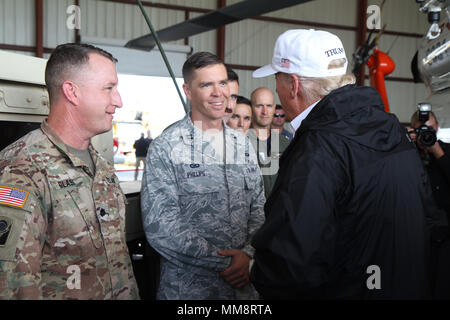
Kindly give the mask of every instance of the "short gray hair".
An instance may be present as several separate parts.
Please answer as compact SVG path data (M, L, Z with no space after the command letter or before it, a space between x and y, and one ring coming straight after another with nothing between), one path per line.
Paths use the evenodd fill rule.
M326 77L319 78L313 77L307 77L296 75L298 79L302 82L302 95L305 97L306 101L313 103L315 101L322 98L330 93L331 91L349 84L353 84L357 81L355 77L352 73L348 73L343 75ZM345 59L337 59L330 62L328 69L338 68L342 67L345 63Z

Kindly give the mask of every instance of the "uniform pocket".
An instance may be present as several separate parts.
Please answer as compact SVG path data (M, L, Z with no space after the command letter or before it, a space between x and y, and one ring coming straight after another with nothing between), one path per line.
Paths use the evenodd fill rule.
M202 165L181 165L177 168L178 180L178 197L181 223L188 223L201 236L213 241L215 232L223 228L224 223L224 219L227 219L227 213L228 203L224 194L224 176L223 172L217 165L215 168Z
M94 248L101 248L102 242L101 236L98 230L98 224L95 213L92 190L87 187L88 183L83 177L74 177L70 179L63 180L59 177L60 180L49 179L50 183L52 199L52 215L48 222L53 226L49 230L50 243L56 248L60 248L61 252L66 252L65 250L77 252L77 247L84 247L87 251L90 237Z
M117 182L106 185L105 190L96 201L97 205L97 216L100 222L103 236L105 240L110 240L114 243L118 243L118 241L125 241L126 205L126 198L122 191L118 182ZM121 250L120 245L117 249L117 250Z

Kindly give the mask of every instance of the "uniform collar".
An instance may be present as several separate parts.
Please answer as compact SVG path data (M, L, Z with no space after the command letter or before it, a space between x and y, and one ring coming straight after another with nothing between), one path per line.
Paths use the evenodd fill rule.
M187 130L183 131L181 133L183 141L186 145L190 145L192 141L192 139L196 139L198 137L202 139L203 134L202 130L194 126L194 125L191 119L191 114L189 113L182 119L183 123L182 130L187 127ZM238 138L238 133L227 125L226 124L222 119L223 129L225 132L225 136L229 136L230 135L234 138Z
M80 159L71 153L67 146L48 124L47 119L45 119L41 125L41 129L48 138L60 151L64 155L68 158L75 167L80 167L86 165ZM91 156L95 166L97 167L97 162L103 160L99 153L95 150L91 143L89 143L88 148L89 152ZM105 159L103 165L107 167L108 171L114 172L114 168Z
M214 159L209 152L204 152L206 151L205 147L208 142L205 140L203 140L203 132L200 128L195 127L190 117L190 114L187 114L182 120L181 124L179 127L180 132L179 136L180 136L185 146L191 146L192 150L203 156L201 157L206 157ZM228 156L232 156L238 150L246 150L245 148L248 144L248 137L243 134L238 132L227 126L222 119L223 127L223 133L225 137L225 147L228 151L227 150L225 154Z

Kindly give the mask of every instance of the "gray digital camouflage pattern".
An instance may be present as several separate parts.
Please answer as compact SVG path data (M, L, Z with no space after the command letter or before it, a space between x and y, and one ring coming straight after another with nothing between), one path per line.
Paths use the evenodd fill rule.
M141 201L143 224L148 241L161 255L161 276L157 299L255 299L259 297L251 284L241 289L234 289L218 274L232 264L232 257L220 256L216 251L227 249L241 249L252 258L254 250L250 244L251 237L264 221L264 188L256 157L247 136L224 126L226 166L207 140L203 142L202 131L194 126L188 114L185 118L173 124L154 140L147 155L146 166L142 182Z
M89 144L89 150L96 168L95 175L77 158L70 153L65 145L44 122L40 129L34 130L0 152L0 185L5 191L13 188L26 195L24 203L18 206L10 205L6 197L0 205L0 227L3 231L0 246L0 299L135 299L139 298L125 239L125 200L113 168Z

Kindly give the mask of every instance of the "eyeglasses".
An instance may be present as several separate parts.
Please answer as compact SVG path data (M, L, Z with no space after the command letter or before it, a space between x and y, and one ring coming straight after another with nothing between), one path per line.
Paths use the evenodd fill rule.
M282 114L276 113L275 112L274 117L278 118L279 117L284 118L285 116L285 114Z

